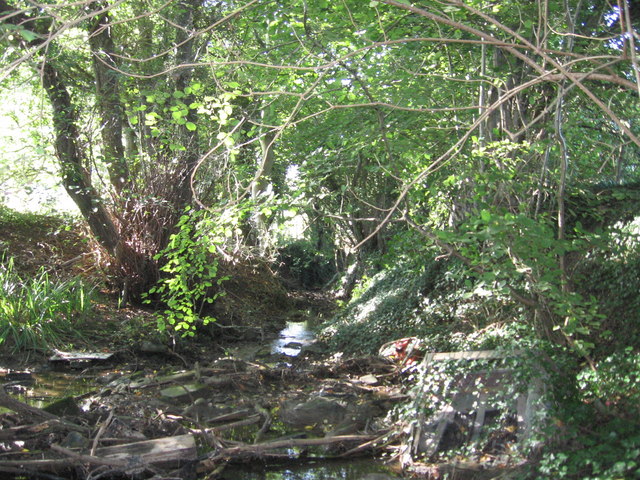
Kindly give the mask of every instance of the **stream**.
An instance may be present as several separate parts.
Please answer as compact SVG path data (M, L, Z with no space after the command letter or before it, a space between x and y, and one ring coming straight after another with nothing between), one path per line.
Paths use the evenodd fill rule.
M4 384L6 391L11 393L18 399L30 405L41 409L46 407L56 400L67 397L78 397L92 391L96 388L94 375L59 371L44 371L40 372L22 371L16 371L0 368L0 383ZM1 407L0 411L7 411Z
M241 465L231 464L226 467L220 479L235 480L327 480L331 479L352 480L391 480L401 478L395 475L379 461L371 458L356 458L347 460L313 459L313 453L307 458L285 460L277 464L266 464L261 461L252 461ZM0 370L0 381L8 386L7 391L20 400L39 408L45 408L58 400L71 398L89 397L105 387L104 382L98 379L125 373L113 365L93 366L80 370L67 367L60 371L43 368L41 372ZM275 339L271 340L266 346L270 351L273 358L285 356L292 360L315 341L315 336L311 322L307 321L298 322L288 322ZM296 388L294 384L281 383L282 395L291 395L287 388ZM224 406L229 408L234 407L228 398L219 397ZM83 410L85 406L83 402L76 402ZM292 368L291 363L284 363L285 368ZM157 401L157 393L154 397L151 402ZM145 394L151 394L148 389Z
M391 471L381 463L367 459L353 459L349 460L313 462L302 464L277 467L267 467L260 465L251 465L242 467L236 466L226 467L223 479L228 480L357 480L389 480L402 478L393 475Z
M281 354L293 357L298 355L304 347L310 345L316 337L312 329L308 320L300 322L287 322L286 327L280 331L278 337L272 342L271 349L271 354Z

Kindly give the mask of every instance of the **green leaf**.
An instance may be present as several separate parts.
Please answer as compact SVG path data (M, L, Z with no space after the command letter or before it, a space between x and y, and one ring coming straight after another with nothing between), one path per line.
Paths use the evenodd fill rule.
M186 125L187 130L191 131L195 131L197 128L197 126L192 122L186 122L185 127Z
M20 29L19 33L23 38L26 42L30 42L38 38L38 34L26 29Z

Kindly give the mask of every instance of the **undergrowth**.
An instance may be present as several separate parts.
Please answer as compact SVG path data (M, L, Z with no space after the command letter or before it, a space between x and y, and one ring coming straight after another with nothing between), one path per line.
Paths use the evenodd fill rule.
M77 278L65 280L52 278L42 266L30 279L16 272L13 258L0 262L0 345L14 353L27 350L45 350L62 345L81 336L77 328L80 321L88 317L92 310L93 289Z
M393 269L384 270L370 278L363 278L363 286L356 288L356 296L340 313L325 325L321 335L333 349L350 354L376 353L381 345L395 339L411 336L421 337L430 351L445 351L481 348L495 348L517 332L517 326L511 324L511 319L522 313L502 297L483 298L469 294L462 267L454 260L438 260L430 259L417 264L410 262L396 265Z
M399 263L369 278L364 278L353 299L338 315L325 325L322 335L333 349L349 354L373 354L386 342L409 336L419 337L426 351L450 351L495 349L518 350L534 353L532 360L516 366L516 375L526 380L518 384L526 388L528 376L540 362L534 354L541 351L548 361L544 371L545 398L540 408L547 420L538 426L537 437L543 447L529 457L528 470L522 469L518 478L537 479L556 478L560 479L621 480L640 477L640 358L640 306L637 293L640 288L640 249L634 245L620 245L608 252L584 256L573 273L577 291L594 301L601 319L598 325L586 338L595 345L588 361L573 349L541 339L535 329L529 312L508 297L481 289L457 262L423 258L418 262ZM430 368L412 373L408 388L414 390L414 400L427 390L426 399L450 399L455 390L447 390L447 381L456 378L437 369ZM410 424L420 412L435 412L439 405L413 401L398 408L398 418ZM472 460L480 455L479 444L467 443L449 451L443 458L463 458ZM455 364L454 371L459 375L461 366Z

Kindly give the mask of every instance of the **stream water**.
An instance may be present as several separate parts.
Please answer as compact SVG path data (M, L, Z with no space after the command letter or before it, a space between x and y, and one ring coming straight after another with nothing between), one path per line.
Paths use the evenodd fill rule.
M56 400L67 397L77 397L96 389L94 376L69 372L46 371L46 372L14 371L0 369L0 383L5 385L6 390L22 401L38 408L43 408Z
M329 461L325 460L316 462L312 461L302 464L274 467L266 467L260 464L239 466L230 466L225 469L223 479L232 480L390 480L402 478L393 474L389 469L379 462L368 459L350 459L352 460Z
M232 480L393 480L401 477L395 476L391 471L378 461L368 458L352 459L348 461L314 460L310 458L304 461L292 461L277 465L266 465L260 462L240 465L229 465L224 472L223 479ZM100 388L96 381L96 374L70 370L66 371L45 371L41 373L25 371L20 372L0 369L0 383L7 385L7 390L21 400L39 408L44 408L56 400L68 397L77 397ZM275 355L297 356L305 346L313 343L315 336L309 321L288 322L286 326L271 343L271 353Z
M286 327L280 331L278 338L272 342L271 349L271 354L283 354L289 356L296 356L301 352L302 348L310 344L314 340L315 335L311 328L309 321L304 321L300 322L287 322Z

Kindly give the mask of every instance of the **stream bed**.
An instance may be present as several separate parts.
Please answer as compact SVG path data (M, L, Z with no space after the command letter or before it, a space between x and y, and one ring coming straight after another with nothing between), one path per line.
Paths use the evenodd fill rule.
M11 393L18 399L30 405L41 409L46 407L56 400L68 397L78 397L96 389L95 376L71 371L46 371L38 372L9 370L0 368L0 383L4 385L6 391Z
M261 441L266 442L278 435L290 435L294 438L319 438L346 434L332 429L334 424L356 434L368 427L382 413L372 408L373 389L367 396L357 394L349 374L327 372L326 367L314 367L314 361L307 358L308 348L316 338L310 321L287 322L275 339L266 341L263 346L271 355L261 363L246 362L233 357L210 359L195 371L168 367L170 357L162 359L163 370L155 372L161 356L150 356L140 364L120 365L102 362L87 364L57 364L55 369L45 366L35 372L25 371L0 370L0 379L11 396L37 408L48 408L59 400L73 399L82 412L115 411L133 428L129 432L158 429L148 419L168 415L171 431L180 431L179 422L188 428L197 428L224 417L251 420L261 411L255 403L263 404L274 416L271 435ZM306 451L303 447L287 459L286 451L279 460L252 459L240 464L232 462L225 467L220 479L235 480L392 480L400 478L379 461L369 457L358 457L337 461L320 451L321 458L312 458L318 453L312 448ZM254 427L230 430L220 438L233 443L239 440L251 443L261 422ZM169 397L172 389L180 389L179 396ZM157 438L156 434L145 431L146 438ZM101 423L106 417L102 415L96 420ZM277 362L284 356L291 360ZM85 441L92 439L89 433Z

